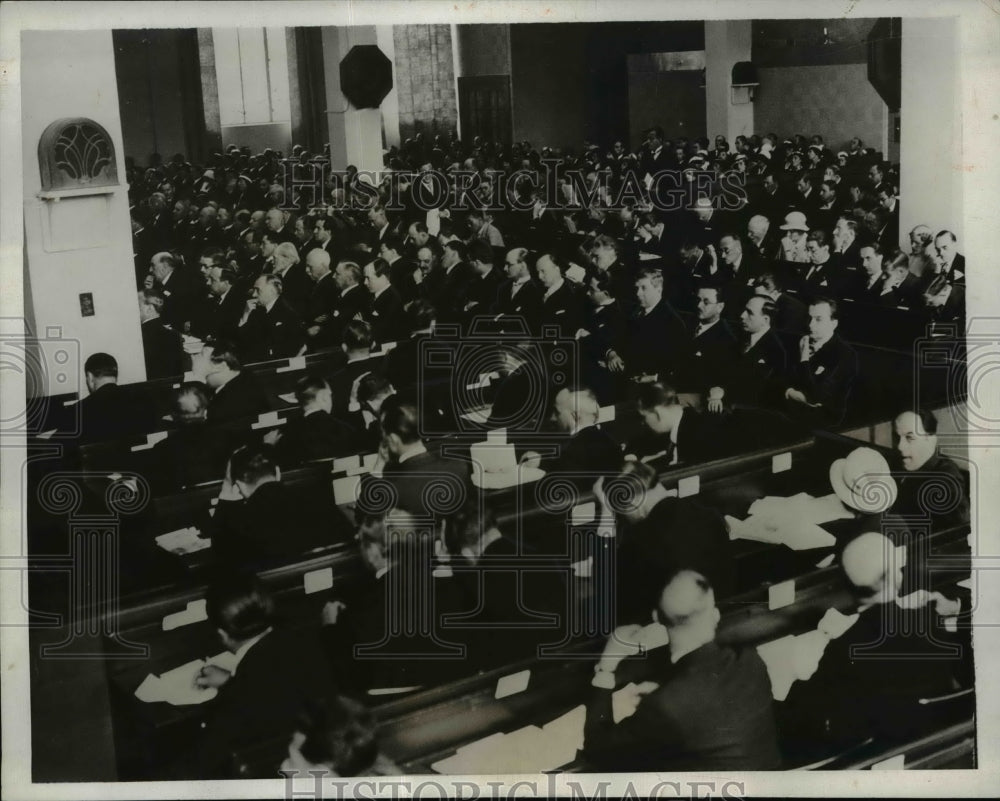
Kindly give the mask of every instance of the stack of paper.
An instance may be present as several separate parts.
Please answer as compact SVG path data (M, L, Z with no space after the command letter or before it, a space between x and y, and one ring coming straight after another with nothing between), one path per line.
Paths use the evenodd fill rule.
M199 704L212 699L219 693L216 688L200 688L195 683L198 674L206 664L212 664L230 672L235 669L235 654L227 651L205 660L195 660L163 673L158 677L150 673L135 691L135 697L145 703L165 702L177 706Z
M197 527L188 527L166 533L155 538L158 546L172 553L182 555L196 552L211 546L212 542L210 538L201 538Z
M834 494L816 499L805 493L789 497L764 497L750 506L748 519L742 521L731 516L726 516L731 539L745 539L784 545L796 550L831 547L836 543L835 537L820 527L822 523L853 516Z

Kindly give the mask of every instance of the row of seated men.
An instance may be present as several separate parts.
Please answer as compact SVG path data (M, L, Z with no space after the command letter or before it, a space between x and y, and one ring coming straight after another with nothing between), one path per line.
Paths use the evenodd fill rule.
M753 647L724 646L715 641L719 620L721 540L703 543L706 511L691 500L664 497L639 482L637 498L626 504L632 513L610 524L619 551L655 558L655 568L624 558L613 583L619 623L597 662L587 711L583 757L588 768L607 771L718 770L774 770L829 754L869 737L910 738L920 733L919 699L949 694L971 683L970 643L943 622L970 611L967 597L908 586L894 543L873 530L851 539L840 552L840 566L855 594L858 617L846 633L828 643L811 677L797 684L782 703L774 703L768 672ZM210 620L240 661L235 675L216 667L206 667L196 682L222 689L207 711L209 718L197 761L184 761L187 776L222 776L230 752L284 735L300 745L295 723L302 707L341 693L372 703L364 691L375 686L403 687L452 677L477 666L499 664L483 657L488 650L505 662L530 650L522 640L531 630L517 630L518 618L547 610L537 589L518 591L515 547L486 510L471 508L449 518L444 530L399 510L361 520L357 545L373 577L354 594L325 604L321 629L282 627L273 619L265 593L249 577L230 584L220 578L208 594ZM610 692L619 688L614 674L623 660L667 640L667 648L652 654L648 680L632 690L632 714L616 724ZM463 610L493 624L481 637L463 643L470 649L459 659L455 635L422 615L438 616ZM432 577L433 555L449 554L456 569L452 578ZM464 587L459 563L486 565L487 570ZM284 767L301 769L319 760L302 760L293 747ZM230 617L219 613L220 585L229 592ZM879 652L857 656L854 649L875 643ZM626 474L647 480L641 465ZM913 442L900 448L911 459ZM466 591L464 608L453 600ZM959 649L945 659L947 644Z

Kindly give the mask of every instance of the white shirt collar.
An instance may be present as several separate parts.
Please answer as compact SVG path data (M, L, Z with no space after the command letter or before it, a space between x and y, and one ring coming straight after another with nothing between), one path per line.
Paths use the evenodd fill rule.
M721 318L720 318L710 323L703 323L699 322L696 330L697 334L703 333L715 325L719 322Z

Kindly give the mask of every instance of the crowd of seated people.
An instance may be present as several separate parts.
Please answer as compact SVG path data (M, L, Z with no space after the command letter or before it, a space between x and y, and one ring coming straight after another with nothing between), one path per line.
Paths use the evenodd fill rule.
M176 377L171 416L181 435L159 443L164 488L175 489L214 479L223 482L213 515L202 527L219 565L257 569L328 542L350 540L348 521L327 499L296 497L282 485L282 471L322 459L378 452L375 470L393 498L391 510L359 510L353 529L367 580L324 608L322 643L330 664L328 693L310 700L358 728L359 745L324 740L323 723L295 723L303 697L288 698L279 732L293 736L290 760L351 775L377 764L369 723L343 694L370 702L369 689L425 686L527 654L540 641L557 641L566 579L514 582L520 532L506 530L489 505L464 502L474 497L470 463L442 451L431 432L460 432L466 412L455 364L470 341L494 353L498 379L478 432L502 427L524 467L572 477L598 498L599 516L614 521L618 558L616 618L624 642L652 619L670 634L671 662L660 688L645 692L628 727L610 724L615 655L601 659L587 716L586 755L594 764L616 769L773 769L783 764L769 688L759 657L716 646L717 600L733 596L736 568L724 519L692 498L669 497L649 461L688 465L771 445L775 430L837 429L849 418L860 367L855 347L837 332L843 306L904 307L931 322L962 322L965 262L952 232L920 225L909 234L909 253L899 248L898 175L859 141L834 154L820 139L757 137L669 142L653 128L635 154L587 145L581 154L490 143L414 139L387 157L394 178L378 186L378 201L362 208L356 174L325 171L327 204L313 209L301 187L288 197L281 180L285 168L308 174L326 162L296 146L290 166L278 153L231 148L202 170L180 161L130 171L136 269L148 378ZM252 365L313 354L322 357L294 386L298 416L278 431L221 439L211 432L271 409ZM81 407L83 443L146 431L153 424L117 397L117 363L98 353L87 361L89 396ZM481 202L497 194L504 171L540 172L552 157L583 180L558 180L550 197L543 180L512 185L502 207L467 210L453 194L431 209L419 204L421 172L475 172ZM912 408L894 420L901 457L901 505L919 503L921 477L955 467L937 449L934 415ZM248 623L224 604L218 627L228 648L245 657L274 639L267 602L245 587ZM462 639L406 620L415 593L435 614L483 621L487 633ZM616 442L598 424L601 408L617 403L634 407L643 428L634 441ZM611 479L640 487L633 509L615 514L600 490ZM526 617L543 633L537 638L496 636ZM876 576L858 580L842 556L848 579L873 598ZM685 189L682 202L657 177L674 173ZM380 643L384 658L359 659L356 648ZM961 521L968 493L942 526ZM447 365L425 357L430 350L454 354ZM230 688L252 684L242 664ZM610 203L629 185L639 188L626 203ZM188 360L184 338L202 340Z

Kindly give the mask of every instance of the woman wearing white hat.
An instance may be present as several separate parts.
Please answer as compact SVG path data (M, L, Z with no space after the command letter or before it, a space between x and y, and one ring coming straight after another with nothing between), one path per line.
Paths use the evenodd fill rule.
M805 215L798 211L792 211L785 216L785 221L779 228L786 232L781 241L780 258L781 260L799 263L805 263L810 260L806 248L806 233L810 230Z

